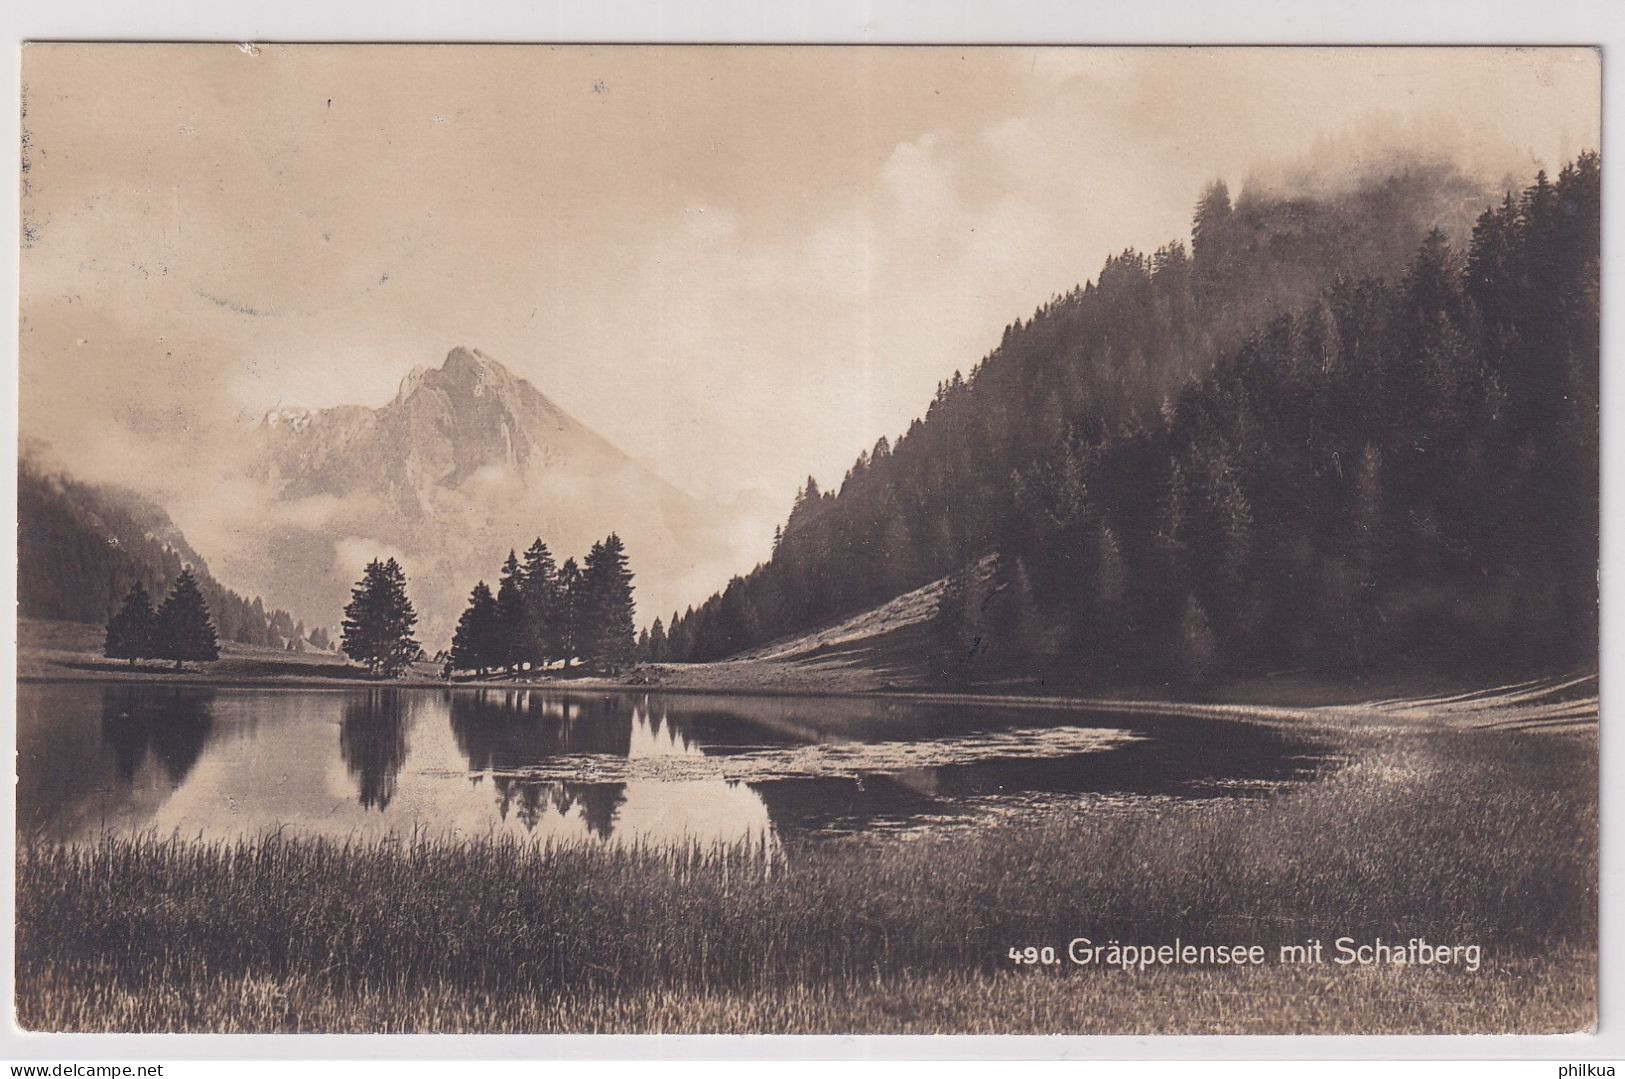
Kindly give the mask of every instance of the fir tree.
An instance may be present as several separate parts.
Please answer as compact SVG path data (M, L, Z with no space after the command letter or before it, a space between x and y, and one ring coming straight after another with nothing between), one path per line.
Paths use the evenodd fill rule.
M583 582L587 599L586 640L587 655L592 666L602 671L616 673L631 663L635 652L635 631L632 574L629 569L624 543L613 533L603 541L595 544L587 557L583 571Z
M403 672L422 650L411 634L418 619L405 590L406 579L403 571L394 558L382 562L375 560L368 564L345 609L341 645L346 655L365 664L374 677L393 677Z
M567 558L559 570L557 591L558 605L555 645L565 671L569 670L571 662L581 653L582 623L585 604L584 586L581 572L574 558Z
M985 656L988 642L987 609L990 596L986 575L979 564L971 562L949 576L939 597L933 625L933 665L938 676L952 685L967 685L973 680Z
M498 664L503 647L500 616L497 601L484 581L479 581L472 591L469 605L460 617L454 636L448 666L448 670L472 670L483 676L489 668Z
M491 656L492 665L506 667L515 670L530 658L524 637L527 625L523 592L523 575L515 552L511 550L503 567L496 596L497 608L497 638L495 654Z
M1188 595L1177 626L1176 656L1181 676L1189 683L1202 683L1213 674L1218 662L1218 642L1205 612L1195 596Z
M185 661L214 661L219 655L216 634L207 605L190 568L182 570L171 591L158 610L154 625L155 656L159 658L174 661L177 670L182 669Z
M1008 669L1039 668L1049 659L1051 651L1050 633L1039 611L1029 575L1023 560L1017 558L1008 573L1007 579L990 612L994 641L1001 666Z
M107 623L104 653L107 658L126 658L133 667L137 659L154 656L155 616L149 596L143 584L138 580L132 586L121 607Z
M1090 680L1100 682L1116 667L1118 658L1126 647L1125 637L1129 629L1128 573L1120 547L1112 529L1102 524L1095 531L1092 544L1092 573L1083 583L1082 612L1077 630L1082 651L1080 669Z
M1211 249L1215 242L1215 237L1221 233L1231 214L1232 207L1227 186L1222 180L1217 180L1208 185L1200 199L1193 216L1192 235L1193 252L1196 258L1211 257Z
M526 659L539 669L558 656L558 575L553 557L546 544L538 537L526 551L521 578L524 615L521 633Z

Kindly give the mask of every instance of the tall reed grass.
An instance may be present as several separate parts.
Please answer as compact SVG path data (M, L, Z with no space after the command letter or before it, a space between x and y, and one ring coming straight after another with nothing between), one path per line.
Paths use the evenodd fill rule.
M780 853L749 846L676 850L532 845L506 838L459 842L420 835L397 842L343 842L276 835L218 844L157 837L110 837L86 846L23 845L18 853L18 1017L29 1028L78 1029L124 1023L144 1028L350 1029L337 1002L398 1000L405 1013L377 1020L390 1029L450 1029L513 1028L473 1002L503 999L535 1016L573 1009L585 1024L631 1000L830 999L862 990L880 1001L897 979L986 979L988 985L1020 985L1006 954L1020 944L1064 946L1075 935L1143 942L1280 943L1342 935L1482 944L1492 964L1538 963L1553 954L1595 954L1597 849L1595 744L1567 738L1444 734L1396 737L1327 780L1275 796L1115 814L1054 814L938 835L794 846ZM682 1027L675 1014L644 1017L655 1029Z

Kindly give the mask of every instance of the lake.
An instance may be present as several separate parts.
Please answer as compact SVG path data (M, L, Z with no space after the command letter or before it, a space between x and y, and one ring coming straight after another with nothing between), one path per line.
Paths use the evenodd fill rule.
M18 834L72 843L112 831L227 839L275 830L340 837L505 833L542 839L644 844L760 842L963 826L994 815L1036 807L1102 812L1167 802L1256 796L1310 779L1336 762L1330 748L1308 735L1240 722L961 703L950 704L868 699L447 688L245 689L110 683L24 683L18 685Z

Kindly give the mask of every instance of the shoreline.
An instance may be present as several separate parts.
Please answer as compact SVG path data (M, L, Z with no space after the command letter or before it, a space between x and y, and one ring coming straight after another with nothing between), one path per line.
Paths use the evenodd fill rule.
M1406 728L1505 728L1571 733L1597 730L1600 720L1593 671L1432 696L1379 697L1350 703L1277 704L1245 700L1175 700L1134 696L1099 697L904 687L866 689L836 686L824 689L763 685L671 685L588 678L560 681L474 680L451 682L427 678L390 679L291 677L209 677L201 672L184 671L170 678L168 672L148 671L146 677L117 674L18 674L17 685L100 684L253 690L308 690L405 689L536 691L569 694L613 693L748 698L873 700L918 704L973 705L1067 711L1166 715L1227 721L1383 730Z
M825 699L1181 716L1191 718L1342 729L1505 728L1572 733L1598 729L1597 669L1527 675L1508 683L1481 673L1402 668L1358 676L1295 669L1186 691L1162 686L1132 686L1102 696L1030 684L994 683L962 688L932 686L879 667L834 664L823 658L744 658L700 664L641 664L624 676L472 678L449 682L421 667L400 678L374 679L335 653L285 653L228 644L214 667L178 670L152 665L133 667L100 656L95 627L20 619L17 685L129 685L257 690L336 690L379 689L521 691L567 694L621 693L767 699Z

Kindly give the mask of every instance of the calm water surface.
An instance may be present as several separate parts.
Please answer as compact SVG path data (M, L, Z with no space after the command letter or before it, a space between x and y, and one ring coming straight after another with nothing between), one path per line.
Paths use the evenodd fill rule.
M224 689L111 684L19 684L19 832L62 841L84 840L107 830L228 838L276 829L343 837L429 832L646 843L755 841L959 825L1013 809L1046 804L1087 811L1159 800L1246 797L1309 779L1332 763L1327 750L1306 736L1241 723L1076 711L825 698L765 698L528 690L420 689Z

